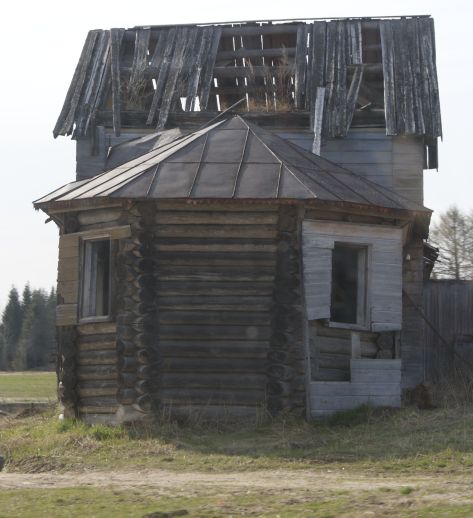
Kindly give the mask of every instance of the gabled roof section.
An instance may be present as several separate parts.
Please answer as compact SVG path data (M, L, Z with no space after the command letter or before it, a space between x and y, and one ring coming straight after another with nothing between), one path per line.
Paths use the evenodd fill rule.
M113 169L88 180L68 184L35 202L36 208L48 203L106 197L114 199L288 199L314 199L332 202L340 202L404 210L421 211L425 208L401 197L397 194L327 160L308 152L268 131L250 123L239 116L235 116L225 121L218 122L152 150Z

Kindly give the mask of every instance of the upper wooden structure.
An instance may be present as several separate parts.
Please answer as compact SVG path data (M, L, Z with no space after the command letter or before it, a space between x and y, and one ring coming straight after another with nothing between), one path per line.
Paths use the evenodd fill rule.
M437 79L433 20L427 16L392 19L352 19L307 21L276 23L269 22L183 26L149 26L130 29L92 30L88 35L54 132L54 136L71 134L78 138L83 137L96 125L110 125L118 135L123 128L156 128L206 120L243 98L246 104L238 109L259 113L279 112L279 123L316 125L318 117L323 119L322 132L324 137L344 137L351 126L385 127L388 135L421 135L430 149L426 161L429 168L436 167L435 141L442 133ZM317 102L318 88L325 88L322 111Z

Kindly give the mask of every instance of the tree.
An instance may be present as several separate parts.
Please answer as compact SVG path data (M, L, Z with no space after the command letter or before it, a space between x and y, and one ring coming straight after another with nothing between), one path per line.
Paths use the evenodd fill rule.
M16 370L22 370L47 366L51 352L54 346L54 309L51 305L51 295L49 295L43 290L34 290L31 295L31 299L29 303L26 307L26 311L24 315L21 333L13 365Z
M3 335L3 343L5 368L11 368L15 355L22 327L23 313L18 293L15 287L12 287L9 293L8 302L2 315Z
M433 225L430 234L430 239L431 243L439 248L439 257L434 268L433 276L439 278L466 279L473 279L473 214L467 215L459 210L457 206L452 206L444 213L440 214L439 221Z

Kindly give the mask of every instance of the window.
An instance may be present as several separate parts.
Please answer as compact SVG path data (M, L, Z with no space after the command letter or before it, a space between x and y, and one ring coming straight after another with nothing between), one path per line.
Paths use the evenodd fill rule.
M108 238L103 240L83 240L83 258L80 317L84 318L97 317L105 317L110 315L110 302L111 298L110 289L111 284L110 280L111 276L111 242Z
M330 321L339 323L363 325L365 323L366 305L366 263L367 251L366 247L340 243L335 242L332 255L332 281L330 315Z

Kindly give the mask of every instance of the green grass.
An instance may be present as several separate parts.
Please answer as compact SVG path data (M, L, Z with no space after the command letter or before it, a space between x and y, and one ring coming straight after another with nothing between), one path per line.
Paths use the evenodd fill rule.
M119 469L164 468L175 471L184 469L216 472L243 471L262 469L302 469L334 466L365 471L378 471L393 473L461 473L473 470L473 406L454 409L441 409L423 412L412 408L394 411L366 409L352 421L338 419L336 425L330 422L308 423L302 420L282 417L264 424L240 423L237 427L228 423L196 424L181 426L170 421L134 428L87 426L83 422L59 421L52 413L0 422L0 446L7 459L7 468L12 471L41 471L53 469L65 470L86 468L101 469Z
M138 518L170 518L182 516L218 518L224 516L247 516L291 518L305 517L324 518L367 516L416 517L422 518L443 517L457 518L473 516L473 504L465 502L443 502L439 501L434 504L428 498L416 500L401 498L377 491L345 492L330 491L322 495L317 493L309 494L298 491L274 491L270 490L246 491L212 490L197 496L174 495L160 495L158 490L120 490L88 488L2 490L0 494L0 516L31 517L80 517L87 516L93 518L123 517Z
M399 411L374 410L367 407L333 417L326 422L310 423L287 416L261 423L195 422L183 426L168 420L138 427L89 426L73 420L59 421L55 412L15 418L0 418L0 454L6 457L5 473L41 473L39 483L53 471L67 473L69 487L56 487L53 481L41 489L0 489L0 516L19 516L162 517L185 516L212 517L245 515L288 518L303 516L324 517L391 516L428 518L440 516L457 517L473 516L473 489L470 484L473 467L473 406L420 411L410 406ZM309 473L315 474L316 485L283 487L243 485L240 481L264 479L270 471L271 476L306 479ZM176 486L140 482L140 472L150 472L149 481L153 480L153 470L161 470L167 478L173 473L190 477ZM241 483L218 485L219 473L235 476ZM217 477L215 485L199 482L197 472ZM107 478L107 473L128 475L125 482L113 482ZM88 476L79 483L76 476L86 472ZM94 469L102 472L91 479Z
M8 400L21 401L33 401L56 400L56 374L53 372L41 372L29 371L27 372L0 372L0 402Z

